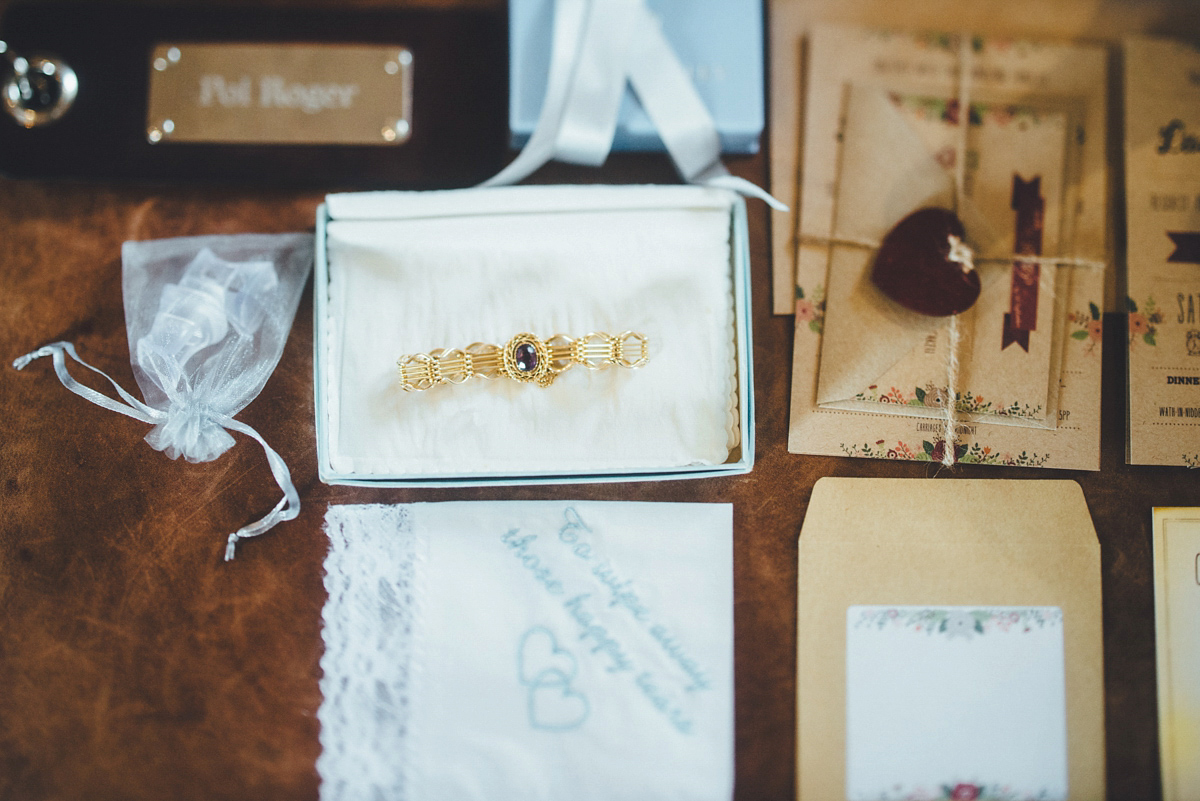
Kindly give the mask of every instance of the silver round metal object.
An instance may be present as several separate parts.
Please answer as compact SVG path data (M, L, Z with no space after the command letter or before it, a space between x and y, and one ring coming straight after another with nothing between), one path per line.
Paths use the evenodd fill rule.
M72 68L64 62L56 58L37 56L26 59L9 52L10 74L0 90L0 102L11 117L24 127L31 128L49 123L62 117L70 108L78 95L78 78Z

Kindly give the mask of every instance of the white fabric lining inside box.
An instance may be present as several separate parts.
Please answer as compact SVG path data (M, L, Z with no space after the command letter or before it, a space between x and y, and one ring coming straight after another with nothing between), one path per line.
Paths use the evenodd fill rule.
M325 320L330 468L362 475L513 475L566 472L627 471L725 463L740 442L730 236L733 196L721 191L686 187L521 187L517 188L331 197L327 231L329 317ZM397 384L396 361L402 355L485 342L500 344L526 330L540 337L640 331L650 339L650 362L641 369L570 370L545 389L505 380L475 380L406 394Z

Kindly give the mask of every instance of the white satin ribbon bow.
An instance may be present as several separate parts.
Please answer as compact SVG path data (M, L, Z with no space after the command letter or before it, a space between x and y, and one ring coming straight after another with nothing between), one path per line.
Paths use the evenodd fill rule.
M550 65L546 94L538 121L526 147L499 173L483 183L483 187L517 183L552 159L590 166L603 164L611 148L625 82L629 82L656 128L682 178L689 183L727 189L761 199L778 211L788 208L755 184L730 174L720 160L720 144L715 122L661 29L660 20L639 0L555 0Z

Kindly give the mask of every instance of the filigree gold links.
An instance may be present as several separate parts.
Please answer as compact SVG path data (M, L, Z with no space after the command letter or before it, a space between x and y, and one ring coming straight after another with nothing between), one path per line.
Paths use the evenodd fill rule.
M615 336L602 332L593 332L575 340L560 333L544 341L529 333L518 334L502 346L480 343L475 343L463 349L438 349L426 354L405 355L397 361L400 385L406 391L424 390L443 383L458 384L476 376L489 379L501 376L525 383L533 383L541 387L549 386L558 375L578 364L596 371L614 365L626 368L639 368L649 361L649 344L646 336L637 332L627 331Z

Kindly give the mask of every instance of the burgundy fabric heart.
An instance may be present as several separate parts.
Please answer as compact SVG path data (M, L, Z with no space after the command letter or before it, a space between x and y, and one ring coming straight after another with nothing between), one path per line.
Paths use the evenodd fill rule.
M965 230L957 216L947 209L930 207L913 212L899 222L885 237L877 254L871 278L874 284L887 296L909 310L929 316L946 316L960 313L971 307L979 296L981 287L979 276L973 267L952 259L953 244L965 240Z

